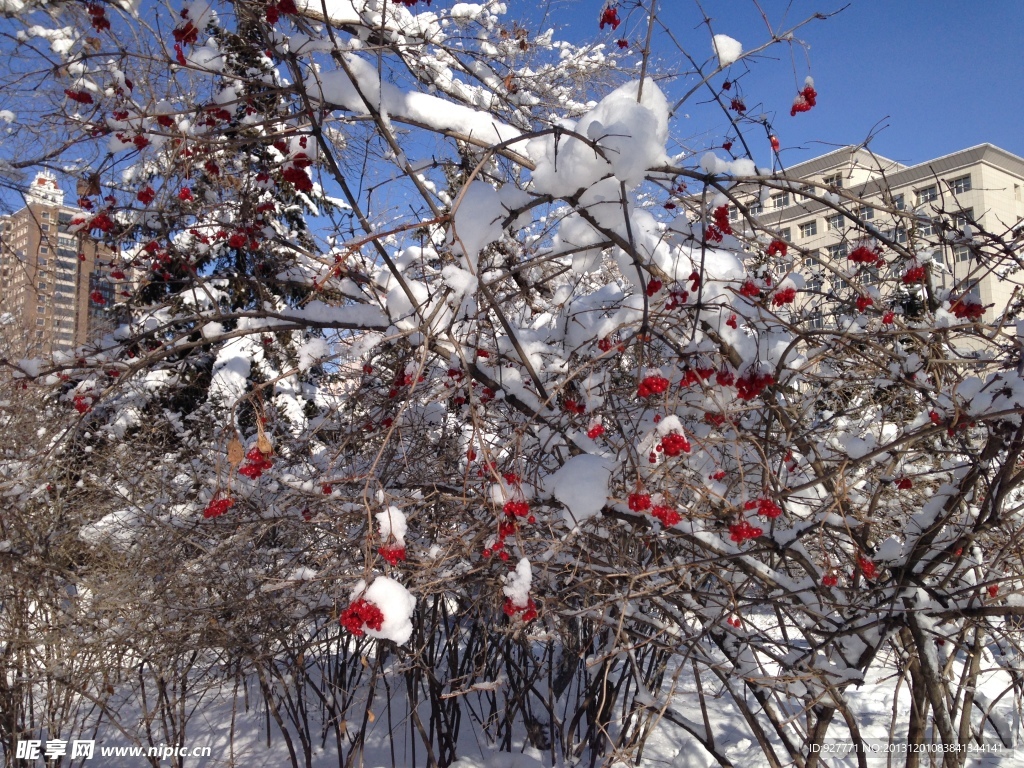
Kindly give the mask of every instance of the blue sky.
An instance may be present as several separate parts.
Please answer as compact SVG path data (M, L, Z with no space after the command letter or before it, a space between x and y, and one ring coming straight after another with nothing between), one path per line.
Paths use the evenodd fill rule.
M861 142L874 131L877 135L871 146L877 153L910 165L987 141L1024 157L1024 102L1020 93L1024 80L1024 4L1018 0L986 0L974 3L941 0L850 0L849 7L827 21L814 21L797 35L809 45L808 58L799 49L793 58L782 46L751 67L751 73L743 78L748 106L759 103L758 111L769 114L783 147L782 158L789 165L844 144ZM613 34L599 32L597 22L603 0L557 0L557 17L573 19L564 36L575 42L593 39L640 38L644 21L636 12ZM703 0L716 33L729 34L751 49L766 39L766 29L753 3L742 0ZM710 56L708 36L691 0L659 0L662 16L676 37L695 54ZM775 25L792 24L816 13L840 9L844 2L762 0L761 5ZM720 139L726 124L713 113L695 106L690 112L691 131L681 137L696 147ZM788 110L798 85L807 73L807 58L819 95L817 108L791 118ZM672 64L668 41L663 38L657 47ZM762 137L758 163L768 163L768 151ZM665 88L678 93L686 89L680 81ZM516 16L518 0L509 0L510 14Z

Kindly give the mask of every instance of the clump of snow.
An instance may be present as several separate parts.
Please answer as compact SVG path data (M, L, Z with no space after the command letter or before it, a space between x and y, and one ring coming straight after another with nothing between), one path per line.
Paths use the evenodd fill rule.
M599 456L585 454L571 458L550 478L550 487L555 498L567 507L566 520L571 523L579 523L599 513L604 506L608 497L610 477L613 466L610 461Z
M382 540L386 541L391 537L400 545L404 545L404 537L407 530L407 519L404 513L398 508L394 506L390 506L385 510L374 515L380 527L380 535Z
M503 592L513 605L517 607L526 607L529 602L529 593L532 583L532 569L528 558L522 558L518 563L515 570L505 577L506 584L503 588Z
M742 44L738 41L726 35L718 34L713 36L712 42L715 53L719 59L720 67L726 67L738 60L742 54Z
M480 181L475 181L463 190L454 217L454 235L456 250L462 252L465 257L470 271L476 273L476 266L480 251L489 244L501 238L502 234L501 222L505 217L506 211L497 192L490 184Z
M478 283L477 277L469 271L462 269L455 265L446 265L442 270L442 278L445 284L449 286L456 296L460 296L473 293L477 289Z
M298 368L303 371L307 370L320 360L326 357L330 354L330 348L326 340L315 336L307 341L298 348Z
M527 146L527 152L537 165L532 175L534 191L562 197L592 186L610 173L631 188L638 186L648 169L667 162L665 147L668 135L669 106L662 92L652 80L644 80L641 103L637 101L639 81L627 83L604 97L598 105L574 125L567 122L565 126L597 143L600 152L590 144L571 137L545 136L531 140Z
M416 600L406 588L395 580L379 575L367 588L365 580L359 580L351 594L351 601L362 599L374 604L381 610L384 618L380 629L376 630L368 626L364 627L365 634L374 638L391 640L399 645L403 645L410 639L413 629L411 619L415 606Z

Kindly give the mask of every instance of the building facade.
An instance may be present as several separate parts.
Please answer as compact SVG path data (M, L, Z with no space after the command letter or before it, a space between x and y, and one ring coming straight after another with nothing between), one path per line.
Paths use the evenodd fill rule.
M986 233L1011 237L1024 218L1024 159L987 143L912 166L906 166L859 148L846 147L788 168L785 177L798 181L791 192L776 190L749 199L748 209L758 222L794 245L812 296L825 297L819 322L828 324L828 296L837 297L851 282L867 288L879 279L877 273L846 261L847 254L866 239L884 242L872 234L911 248L929 266L933 285L986 306L985 321L1000 314L1013 296L1015 282L1004 279L981 255L978 247ZM815 182L814 194L821 196L830 189L833 201L851 213L843 216L825 203L799 194L812 189L798 182ZM738 220L740 212L734 207L730 214Z
M83 211L64 204L64 194L53 175L44 172L37 175L25 197L25 207L0 220L0 315L5 321L2 331L19 354L31 356L71 351L109 329L108 317L115 300L115 283L110 277L109 253L82 232L72 233L71 221Z

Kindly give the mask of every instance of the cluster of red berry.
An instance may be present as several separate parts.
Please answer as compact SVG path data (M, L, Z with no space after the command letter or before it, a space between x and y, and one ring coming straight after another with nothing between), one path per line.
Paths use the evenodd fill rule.
M838 583L838 576L833 573L828 573L822 577L822 584L827 587L835 587Z
M906 477L901 477L896 479L896 488L899 490L907 490L912 489L913 485L912 481Z
M652 396L664 393L669 387L669 380L659 374L645 376L641 381L638 387L638 396L642 398L648 398Z
M664 452L666 456L674 457L678 456L682 453L690 453L691 449L691 445L684 435L675 433L664 436L658 447L658 452Z
M870 296L861 295L856 298L855 306L858 312L864 312L868 308L874 304L874 300Z
M606 431L602 423L598 421L594 421L589 426L587 433L588 438L595 439L601 436Z
M224 514L228 509L234 505L234 500L230 497L222 497L218 498L214 497L208 504L203 513L205 519L215 518Z
M651 508L652 503L650 494L638 491L628 495L627 501L629 510L637 512L641 512Z
M793 287L789 287L777 290L772 297L772 306L782 306L793 302L796 297L796 289Z
M882 266L885 262L880 252L865 245L860 245L850 251L847 257L851 262L861 264Z
M599 27L603 30L606 26L610 26L613 31L621 24L617 9L614 5L604 7L599 22Z
M728 625L738 629L742 628L742 620L738 617L735 616L728 618L726 622Z
M963 319L965 318L974 321L981 319L985 312L984 306L963 298L959 298L951 304L951 310L957 318Z
M356 636L363 636L366 627L376 631L381 630L385 616L377 605L360 598L349 605L341 614L338 622L351 633Z
M268 455L263 454L258 447L254 447L244 456L247 460L239 469L239 473L253 480L259 479L263 472L273 467L273 463L270 459Z
M741 287L740 291L740 295L750 298L757 298L760 296L761 290L752 280L746 280Z
M862 555L858 555L857 566L866 579L871 580L875 579L878 576L876 563Z
M774 377L770 374L762 374L751 372L736 380L737 396L740 400L748 401L754 399L760 395L764 389L774 383Z
M767 497L754 500L748 500L744 505L744 509L748 511L756 509L758 515L770 519L774 519L780 516L782 511L780 507Z
M393 566L399 562L406 560L406 550L404 546L397 546L385 545L378 548L378 552L387 562Z
M79 394L73 397L73 405L77 412L81 414L87 413L91 410L92 400L91 396Z
M902 278L902 283L909 285L919 284L924 282L926 274L926 270L924 266L918 265L908 269Z
M110 21L106 18L104 8L99 3L89 3L87 6L87 11L90 17L90 21L94 29L99 32L110 29Z
M80 104L89 105L94 103L93 97L87 91L81 90L75 90L65 89L64 92L67 97L73 101Z
M650 280L647 284L646 291L646 295L650 297L654 296L656 293L662 289L663 285L662 281L655 278Z
M655 505L651 511L651 515L660 521L664 527L669 527L673 526L681 521L682 517L678 511L673 508L663 505Z
M795 116L796 114L810 111L816 104L817 93L812 84L807 84L799 93L795 98L791 110L791 116Z
M276 4L272 3L266 7L266 19L268 23L273 24L277 22L281 15L293 15L299 13L294 0L279 0Z
M768 256L780 255L783 257L787 256L788 248L787 243L781 240L772 240L768 247L767 252Z
M737 543L742 543L747 540L755 539L763 535L763 530L759 527L751 526L749 522L744 520L737 523L730 524L729 529L731 540Z
M506 598L503 608L504 613L512 619L518 614L520 619L525 623L531 621L537 617L537 610L532 598L528 598L526 606L519 606L512 602L511 598Z

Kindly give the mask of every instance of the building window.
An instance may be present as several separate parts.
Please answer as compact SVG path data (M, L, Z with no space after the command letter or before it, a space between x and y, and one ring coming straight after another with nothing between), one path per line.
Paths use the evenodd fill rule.
M36 323L36 325L41 327L45 325L45 319L43 318L37 318Z
M43 232L47 232L50 230L50 226L51 225L43 223L45 224L41 224L41 229Z
M889 235L892 240L898 244L906 244L907 240L907 234L906 229L902 226L897 226L889 232Z
M816 220L811 220L813 221L806 222L799 225L800 234L802 238L812 237L817 235L817 231Z
M835 215L826 217L827 229L835 231L842 231L845 225L845 220L843 214L835 214Z
M779 229L779 237L783 240L787 241L791 241L791 229L787 227Z
M917 230L917 235L920 237L924 237L931 236L934 232L934 225L933 221L929 219L918 223Z
M822 181L824 185L839 189L843 188L843 181L841 173L835 174L823 177Z
M903 193L892 196L892 203L893 207L897 210L905 210L905 197Z
M50 214L48 211L44 211L40 213L40 217L44 220L48 220L50 218Z
M1014 184L1014 194L1015 200L1020 201L1022 200L1021 186L1018 184Z
M39 283L38 284L38 290L41 291L46 291L48 286L46 282L41 282Z
M39 252L43 254L48 254L50 249L46 246L42 246L39 248Z
M866 205L862 205L858 207L857 216L860 221L866 221L874 218L874 209L870 206Z
M45 312L46 308L44 305L38 305L37 308L36 313L41 315L46 313Z
M863 266L859 272L862 284L867 285L876 285L879 281L879 272L877 267L873 266Z
M936 185L931 185L917 191L917 203L919 206L929 202L935 201L938 197L938 190Z
M763 214L763 206L761 202L757 201L751 203L748 210L750 215L755 216Z
M953 194L961 194L971 190L971 175L967 175L946 181Z
M847 257L848 251L847 243L843 242L838 244L827 246L827 252L830 259L835 260Z
M954 258L954 262L958 263L969 262L972 257L972 253L970 247L963 245L954 247L953 252Z
M963 230L968 224L974 220L973 208L966 208L955 215L953 220L954 226L958 229Z
M734 205L729 205L729 220L733 222L738 221L739 217L739 212L738 208Z
M771 207L774 209L781 209L789 206L789 193L774 194L770 197Z

